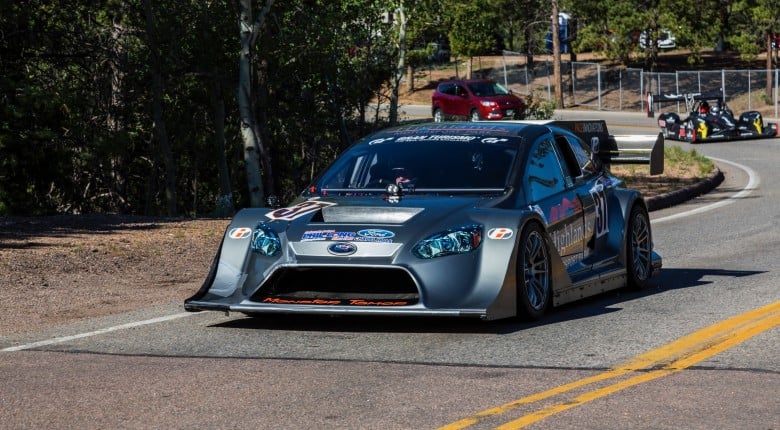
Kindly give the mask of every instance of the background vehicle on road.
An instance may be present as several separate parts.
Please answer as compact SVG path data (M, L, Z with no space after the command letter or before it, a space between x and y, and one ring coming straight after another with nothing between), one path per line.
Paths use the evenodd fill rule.
M657 31L656 38L657 36L656 45L658 49L676 49L676 37L668 30L663 29ZM648 31L642 31L638 38L638 44L641 49L648 49L649 47L647 41L650 37L648 35Z
M675 112L667 112L659 115L658 124L666 138L695 143L724 140L750 139L776 137L778 133L778 126L774 123L764 123L761 113L757 111L751 111L743 112L737 119L725 102L722 93L703 94L699 93L690 93L686 94L659 94L650 96L649 106L658 103L677 102L684 101L689 112L688 116L684 120Z
M525 102L499 83L489 80L455 80L440 83L431 97L433 121L440 122L449 119L464 119L472 121L485 120L523 119L525 112Z
M517 316L527 319L540 318L549 307L625 286L643 287L661 266L661 258L654 252L647 208L639 192L624 188L621 180L609 174L610 163L651 162L651 172L659 173L654 160L663 160L663 138L659 135L650 158L624 157L603 121L420 123L384 130L363 139L348 149L288 207L241 210L230 223L204 286L184 304L187 310L237 311L249 314L286 313L477 317L489 320Z

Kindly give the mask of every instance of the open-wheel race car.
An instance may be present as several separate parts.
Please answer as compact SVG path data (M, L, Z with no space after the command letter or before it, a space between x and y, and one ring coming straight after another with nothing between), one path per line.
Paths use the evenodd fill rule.
M281 314L439 316L494 319L518 316L525 319L538 319L548 308L624 286L642 288L661 267L661 257L654 251L648 210L642 195L609 173L611 163L649 163L652 175L663 171L663 136L652 137L653 150L622 151L602 120L585 121L508 122L460 122L413 124L382 130L360 140L342 154L293 201L283 207L243 209L231 220L203 287L183 304L187 311L208 310L249 314Z
M683 119L675 112L668 112L660 114L658 118L658 125L666 138L695 143L726 140L767 138L776 137L778 133L778 125L774 123L764 123L761 113L757 111L745 111L737 118L726 104L722 93L688 93L684 94L657 94L648 96L648 106L652 109L653 104L684 102L689 113L687 117Z

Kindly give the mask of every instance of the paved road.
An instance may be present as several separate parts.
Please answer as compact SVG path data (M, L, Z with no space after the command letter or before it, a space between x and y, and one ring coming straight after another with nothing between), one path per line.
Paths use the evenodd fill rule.
M681 206L651 213L656 244L666 266L650 288L640 292L619 291L564 307L537 324L502 321L288 317L246 318L236 315L182 313L181 303L163 304L137 312L96 319L23 336L0 338L0 418L0 428L205 428L330 429L519 428L544 429L779 429L780 421L780 278L776 269L780 256L778 220L780 139L697 145L695 150L717 159L727 178L718 190ZM608 116L609 125L639 134L654 134L636 114L632 120Z

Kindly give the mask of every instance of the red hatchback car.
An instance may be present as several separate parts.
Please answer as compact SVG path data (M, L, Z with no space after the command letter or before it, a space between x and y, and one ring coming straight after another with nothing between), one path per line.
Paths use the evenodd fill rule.
M525 105L522 99L516 96L505 87L492 80L455 80L440 83L432 95L432 113L435 121L440 122L450 118L467 119L473 121L483 120L524 119Z

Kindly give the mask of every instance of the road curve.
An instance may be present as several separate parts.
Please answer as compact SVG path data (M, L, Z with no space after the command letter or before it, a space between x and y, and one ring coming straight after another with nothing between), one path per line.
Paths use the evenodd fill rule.
M697 145L695 150L719 160L725 179L718 189L682 205L652 212L655 244L664 259L664 270L649 288L639 292L619 291L557 309L540 323L435 319L284 317L249 318L214 313L182 314L180 303L164 304L136 312L81 322L36 333L0 338L0 417L0 428L116 428L181 427L390 429L459 428L605 429L723 428L762 429L780 428L780 329L780 281L776 268L780 255L778 221L780 139ZM616 117L610 124L647 135L646 120Z

